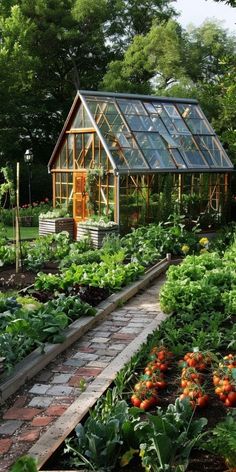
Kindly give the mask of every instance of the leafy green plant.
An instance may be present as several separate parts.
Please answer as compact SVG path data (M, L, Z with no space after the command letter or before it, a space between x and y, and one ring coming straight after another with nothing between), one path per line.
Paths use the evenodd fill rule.
M199 444L202 434L202 429L206 426L207 422L206 418L193 419L193 411L190 404L187 400L181 402L177 399L174 405L170 404L165 412L160 408L157 409L157 416L147 413L146 419L137 421L134 428L135 431L141 434L140 455L143 467L150 472L183 472L187 469L190 453L193 447Z
M85 422L84 426L80 424L75 428L76 438L66 440L66 447L64 452L73 455L70 459L70 465L77 467L84 466L91 470L105 471L114 470L118 461L122 444L122 426L124 422L128 417L128 406L124 400L112 402L112 393L110 392L103 403L98 403L93 412Z
M14 365L32 351L37 345L43 349L45 342L58 343L64 341L64 331L70 322L75 320L82 316L94 316L97 310L86 303L81 301L79 297L75 296L67 296L62 295L56 299L50 301L43 305L31 298L27 297L9 298L0 298L1 313L0 320L1 335L0 338L0 356L7 358L3 366L10 371Z
M10 470L10 472L37 472L37 465L36 461L33 457L27 456L22 456L14 463Z
M40 213L39 218L42 219L48 219L65 218L70 217L68 210L66 207L62 207L60 208L55 208L46 212Z
M205 440L201 447L206 450L214 453L219 455L223 457L229 470L235 470L236 466L236 427L235 414L229 414L224 420L217 424L215 428L210 432L210 436L207 441Z

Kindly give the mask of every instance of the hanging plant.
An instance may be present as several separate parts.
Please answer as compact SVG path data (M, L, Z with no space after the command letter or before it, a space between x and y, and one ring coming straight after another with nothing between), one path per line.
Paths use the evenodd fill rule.
M101 179L104 175L104 169L101 167L95 167L87 170L85 189L85 191L87 195L87 208L90 214L92 214L96 213L97 209L96 197L97 193L97 181L100 176Z

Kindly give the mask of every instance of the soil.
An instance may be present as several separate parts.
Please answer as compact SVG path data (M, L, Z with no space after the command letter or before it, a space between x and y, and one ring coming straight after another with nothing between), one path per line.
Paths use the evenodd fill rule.
M20 268L18 273L16 273L15 266L11 266L0 271L0 291L4 292L10 290L20 290L30 286L34 283L37 273L32 271L27 270L23 268ZM49 263L44 265L43 271L47 273L51 272L52 273L58 273L58 266L54 263Z
M227 468L223 459L220 457L202 450L192 449L189 465L186 472L226 472ZM200 409L196 409L195 414L195 418L204 417L208 419L207 429L211 429L219 422L225 418L227 410L223 403L218 398L214 393L213 388L209 384L210 401L207 407ZM179 373L176 368L171 368L166 377L166 379L168 384L167 389L160 391L158 395L159 399L158 406L164 409L171 403L175 403L176 398L180 395L181 392L179 386ZM67 457L62 453L65 445L64 442L44 466L45 470L67 470L65 471L75 470L75 467L70 467L67 461ZM128 466L120 468L116 467L115 472L143 472L144 469L142 468L138 459L134 459ZM209 379L209 374L205 373L206 379ZM156 409L149 411L154 414ZM129 402L129 397L125 399ZM73 433L69 436L73 438ZM140 375L143 373L140 370ZM81 470L84 470L81 466Z
M42 303L45 303L54 298L54 294L46 291L35 291L33 285L37 274L31 271L22 269L19 273L16 273L15 266L12 266L0 271L0 291L5 292L10 290L17 291L22 290L26 296L26 294L32 296ZM93 306L97 306L102 301L106 299L110 294L109 290L104 288L75 285L69 295L78 295L82 301L86 302ZM42 270L46 273L58 273L58 266L54 263L47 263Z

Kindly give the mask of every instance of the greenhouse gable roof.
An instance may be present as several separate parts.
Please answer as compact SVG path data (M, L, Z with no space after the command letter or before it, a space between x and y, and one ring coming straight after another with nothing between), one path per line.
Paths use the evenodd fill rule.
M103 144L111 162L113 168L117 173L175 171L182 172L186 171L197 172L228 171L233 170L233 166L222 146L215 132L203 113L197 101L192 99L161 97L103 92L79 91L73 104L49 163L50 167L66 131L71 129L75 130L83 127L94 128Z

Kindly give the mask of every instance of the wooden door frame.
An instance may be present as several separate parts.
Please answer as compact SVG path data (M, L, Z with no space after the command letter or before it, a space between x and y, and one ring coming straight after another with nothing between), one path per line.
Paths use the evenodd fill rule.
M80 216L79 217L76 213L76 203L77 199L76 198L76 194L79 192L76 192L76 180L78 177L79 176L84 177L84 179L83 188L81 193L85 192L85 189L87 172L85 169L76 171L73 172L73 218L76 226L80 221L82 221L86 220L86 216L83 210L83 214ZM86 195L84 195L83 206L84 208L86 204ZM85 210L85 208L82 209ZM81 218L81 220L78 219Z

